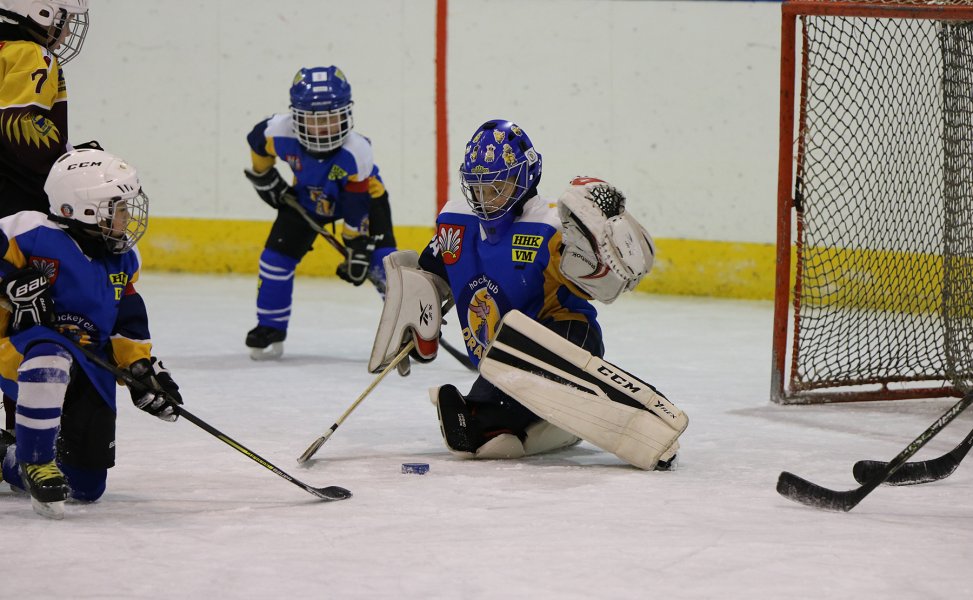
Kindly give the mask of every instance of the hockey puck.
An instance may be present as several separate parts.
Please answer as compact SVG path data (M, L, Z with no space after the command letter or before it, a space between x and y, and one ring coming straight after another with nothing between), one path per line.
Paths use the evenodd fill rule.
M417 474L421 475L427 473L429 470L429 463L403 463L401 467L401 472L404 474Z

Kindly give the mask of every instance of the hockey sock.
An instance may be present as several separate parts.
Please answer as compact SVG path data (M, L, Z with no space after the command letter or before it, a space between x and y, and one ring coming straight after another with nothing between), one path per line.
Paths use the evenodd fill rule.
M261 255L259 265L259 284L257 300L257 310L258 324L284 330L287 329L291 311L293 288L293 281L296 267L299 261L270 249L265 248Z
M52 461L55 456L55 442L60 424L64 399L70 377L70 370L73 359L67 351L57 344L45 342L33 345L28 349L18 370L18 396L15 420L16 450L16 460L21 463L43 464Z

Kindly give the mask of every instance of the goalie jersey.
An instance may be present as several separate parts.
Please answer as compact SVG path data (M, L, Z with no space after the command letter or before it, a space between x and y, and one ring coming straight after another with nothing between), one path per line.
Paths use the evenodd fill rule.
M287 163L295 177L294 186L299 202L308 213L324 223L344 220L345 237L354 237L358 234L369 234L369 219L370 201L384 196L386 191L373 157L370 140L352 130L339 149L319 156L312 154L302 147L293 131L292 120L290 114L278 114L258 124L248 136L254 171L263 172L274 166L276 157Z
M107 254L99 259L86 256L71 237L41 213L25 211L0 220L0 249L5 264L0 264L5 273L19 268L32 267L44 273L51 284L50 291L56 313L55 328L35 326L16 333L9 332L11 313L5 308L0 308L0 387L5 394L16 398L18 370L28 345L41 340L54 341L72 353L75 361L85 372L104 400L114 409L116 384L111 373L89 362L70 340L75 340L106 358L111 354L118 365L124 368L136 360L150 357L151 347L145 304L133 287L139 276L140 256L137 249L121 254Z
M46 49L31 41L15 39L24 35L8 24L0 26L0 74L0 218L24 210L47 211L48 202L43 186L52 165L66 151L67 131L67 96L65 82L57 59Z
M454 299L467 351L474 364L478 364L505 314L514 309L545 325L553 321L577 320L585 321L600 332L595 308L586 300L587 296L560 273L561 227L555 203L534 196L524 204L522 211L497 244L488 244L482 236L478 219L465 201L452 201L446 204L438 217L435 236L420 257L420 266L423 270L437 274L449 283Z

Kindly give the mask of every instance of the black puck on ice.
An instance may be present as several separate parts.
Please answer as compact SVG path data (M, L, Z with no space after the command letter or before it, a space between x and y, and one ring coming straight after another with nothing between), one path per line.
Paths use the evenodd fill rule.
M401 472L404 474L417 474L421 475L427 473L429 470L429 463L403 463L401 467Z

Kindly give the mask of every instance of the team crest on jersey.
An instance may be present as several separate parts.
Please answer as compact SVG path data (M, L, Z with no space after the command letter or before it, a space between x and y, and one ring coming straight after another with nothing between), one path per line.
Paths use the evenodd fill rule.
M59 260L43 257L30 257L30 263L31 267L44 274L52 286L56 280L59 273Z
M285 160L288 164L292 171L296 173L302 170L302 163L300 157L296 155L286 155Z
M520 234L515 234L512 239L511 257L513 262L524 263L533 263L537 256L537 252L543 242L544 236Z
M328 175L328 179L332 181L336 181L344 179L348 177L348 172L343 169L337 165L333 165Z
M308 187L309 196L311 201L315 206L314 210L315 214L324 217L331 217L334 215L335 207L334 203L325 195L322 188Z
M478 357L482 357L482 352L494 336L500 321L500 312L494 293L491 293L491 288L496 288L495 283L487 281L485 286L477 290L471 298L467 307L467 326L462 333L468 348Z
M447 265L455 264L459 260L462 249L462 239L466 226L442 224L439 228L437 235L437 242L443 262Z

